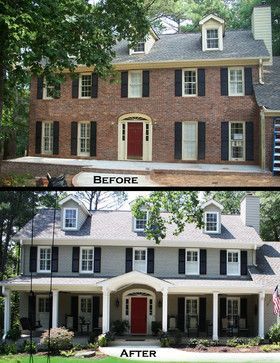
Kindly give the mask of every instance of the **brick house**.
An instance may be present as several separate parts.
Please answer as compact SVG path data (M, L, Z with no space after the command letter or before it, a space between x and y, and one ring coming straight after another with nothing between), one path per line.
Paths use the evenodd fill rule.
M66 158L80 158L106 160L136 160L164 162L223 163L261 165L264 169L272 165L273 121L272 117L264 121L263 106L255 95L255 89L262 89L261 94L266 95L266 76L263 69L272 70L271 10L269 6L254 7L252 18L252 31L227 31L224 20L214 15L210 15L201 20L199 33L164 35L157 36L152 30L146 40L138 44L135 49L131 49L126 41L119 42L115 47L116 55L113 63L115 68L119 73L120 83L115 84L99 79L92 68L81 66L77 67L78 78L72 79L68 74L55 99L51 96L53 87L45 83L43 79L32 78L30 113L29 156L38 156ZM279 95L279 82L274 88ZM279 60L275 58L275 63L279 65Z
M279 264L280 244L276 242L263 242L259 235L260 209L259 198L249 194L241 201L241 215L222 215L223 206L212 200L202 205L205 221L204 227L199 229L193 224L186 224L183 233L178 236L173 235L174 226L168 226L166 238L158 245L146 238L144 230L148 215L140 219L133 218L131 211L88 211L84 204L70 195L60 202L61 209L57 210L53 248L52 249L53 218L54 210L40 209L34 219L33 242L31 246L32 222L28 222L13 238L21 245L21 276L0 282L5 300L5 314L4 334L10 329L10 314L11 294L18 291L20 299L20 317L33 321L38 333L48 328L49 314L52 314L52 327L65 326L77 333L108 332L115 320L127 320L129 324L128 334L151 334L153 322L161 323L163 331L180 329L188 336L208 336L214 339L228 335L253 336L263 337L270 327L277 319L273 312L272 293L280 278ZM52 283L53 291L51 302L48 296L51 267L53 272ZM33 276L33 294L30 294L31 272Z

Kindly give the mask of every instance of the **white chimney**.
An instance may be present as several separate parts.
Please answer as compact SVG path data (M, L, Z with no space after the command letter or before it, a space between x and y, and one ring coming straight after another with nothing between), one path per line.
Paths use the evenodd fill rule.
M270 55L270 61L265 63L272 65L272 29L271 10L271 6L267 5L265 1L262 1L262 4L253 8L251 23L252 23L252 30L253 36L255 40L263 40Z
M243 198L240 205L240 212L242 223L246 226L253 227L259 235L260 223L260 201L258 197L251 193L247 193Z

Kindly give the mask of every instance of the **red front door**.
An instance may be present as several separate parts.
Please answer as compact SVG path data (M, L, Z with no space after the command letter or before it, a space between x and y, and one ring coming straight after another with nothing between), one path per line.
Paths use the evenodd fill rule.
M143 297L135 297L131 298L131 333L134 334L146 334L147 332L147 298Z
M128 125L128 129L127 154L127 158L130 159L142 159L143 155L143 124L141 123L134 122L130 122L126 125Z

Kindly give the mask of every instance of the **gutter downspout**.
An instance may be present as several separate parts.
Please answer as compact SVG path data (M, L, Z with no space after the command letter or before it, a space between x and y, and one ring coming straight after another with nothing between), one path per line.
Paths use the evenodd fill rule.
M259 83L262 85L264 85L263 76L263 61L260 57L259 62Z
M266 155L265 140L266 136L265 127L265 109L263 105L260 112L260 142L261 140L260 145L261 151L260 149L261 155L261 167L264 172L266 168Z

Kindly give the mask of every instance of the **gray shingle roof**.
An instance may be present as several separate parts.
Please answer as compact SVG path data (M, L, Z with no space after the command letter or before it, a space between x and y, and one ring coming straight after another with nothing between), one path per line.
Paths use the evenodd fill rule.
M128 45L127 41L122 41L117 44L115 48L116 54L114 61L115 64L124 63L139 63L176 61L193 60L201 59L202 60L233 58L244 58L265 57L269 57L269 54L262 40L254 40L251 31L239 30L233 31L226 31L224 38L224 47L223 51L202 51L201 40L201 33L192 33L165 35L161 35L159 40L154 45L149 53L150 54L138 54L128 55Z
M265 67L264 72L264 79L265 85L258 84L254 85L254 88L257 102L260 107L264 106L269 109L276 110L280 110L280 56L276 57L273 57L273 65Z
M55 234L56 238L75 240L78 237L87 238L100 241L104 240L140 242L146 240L144 233L138 233L133 231L133 218L130 211L96 211L92 212L92 217L89 216L79 231L63 231L60 227L61 223L60 219L62 214L58 210L57 215L57 226ZM224 243L225 241L240 242L249 242L260 243L261 239L254 229L243 225L240 216L236 215L222 215L221 222L221 234L206 234L200 229L196 228L194 224L186 224L184 232L177 236L172 235L176 227L171 225L168 227L166 241L182 241L191 242L195 241L208 242L217 242ZM53 214L52 210L43 209L35 216L34 225L34 238L43 239L50 239L52 234L52 224ZM31 220L22 230L17 233L16 239L27 239L31 238Z

